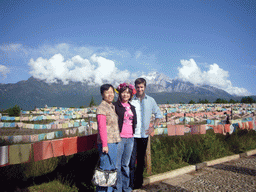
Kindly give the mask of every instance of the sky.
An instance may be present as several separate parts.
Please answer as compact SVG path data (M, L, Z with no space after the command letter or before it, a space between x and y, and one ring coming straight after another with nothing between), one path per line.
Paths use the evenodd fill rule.
M255 79L256 73L256 28L256 0L250 0L146 0L137 1L71 0L67 1L63 0L45 0L41 1L31 0L22 1L16 0L0 0L0 83L5 84L26 80L32 76L50 83L60 80L67 84L71 81L79 81L99 84L120 82L142 76L146 77L154 72L161 73L173 79L179 79L190 82L196 85L210 85L224 90L231 94L243 96L256 95L256 83Z

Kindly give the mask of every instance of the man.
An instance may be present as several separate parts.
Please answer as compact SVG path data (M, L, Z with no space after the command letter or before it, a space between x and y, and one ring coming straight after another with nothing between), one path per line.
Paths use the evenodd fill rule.
M225 111L224 114L226 115L226 119L225 124L230 124L230 120L229 122L230 118L229 113L228 115Z
M135 80L136 94L131 102L131 104L135 106L137 117L137 125L135 129L134 138L134 145L132 154L130 162L130 185L131 189L141 188L143 183L143 174L145 163L145 156L147 145L148 139L148 135L152 133L154 129L158 124L161 118L163 117L159 108L157 104L153 98L145 94L146 84L146 80L143 78L139 78ZM152 126L150 126L150 120L153 113L155 116L155 120ZM135 171L136 155L137 157L137 166Z

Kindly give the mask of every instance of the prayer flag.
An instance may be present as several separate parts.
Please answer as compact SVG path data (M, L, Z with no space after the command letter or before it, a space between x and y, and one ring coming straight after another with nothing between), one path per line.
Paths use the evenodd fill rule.
M174 136L175 134L175 125L167 124L168 134L168 136Z
M175 133L176 131L175 135L184 135L184 125L175 125L175 130L176 128Z
M53 149L53 156L56 157L64 155L64 152L63 139L58 139L56 140L51 140L51 142Z
M63 138L64 154L66 156L67 156L77 153L77 137L71 137L69 138Z
M53 149L51 143L51 141L40 141L42 142L37 142L33 144L34 157L34 161L38 161L51 158L52 156L53 158Z
M31 144L20 144L16 145L9 145L9 164L18 164L22 163L29 162L31 157Z
M8 159L8 146L0 146L0 167L5 166L9 164Z

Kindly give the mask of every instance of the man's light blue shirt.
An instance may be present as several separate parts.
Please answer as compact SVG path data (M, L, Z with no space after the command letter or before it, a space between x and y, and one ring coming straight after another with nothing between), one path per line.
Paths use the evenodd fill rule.
M155 118L163 118L162 114L157 104L153 98L145 94L145 96L142 100L142 101L134 95L133 100L132 98L131 104L135 106L136 113L137 117L137 125L135 129L134 137L137 138L147 138L148 136L145 132L149 127L151 116L153 113L155 116Z

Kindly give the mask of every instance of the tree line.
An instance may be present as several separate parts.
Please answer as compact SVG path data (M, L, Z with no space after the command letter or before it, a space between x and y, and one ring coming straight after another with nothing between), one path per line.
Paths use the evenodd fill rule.
M256 102L252 97L246 96L248 97L242 97L241 101L236 100L238 101L236 101L232 99L231 98L228 102L226 99L217 98L215 102L210 102L206 99L203 100L199 99L199 101L197 103L200 104L216 103L219 104L217 103L221 104L220 103L226 104L230 103L231 104L240 103L244 103L249 104L256 103ZM191 100L190 100L188 104L196 104L196 103L195 101Z
M240 102L235 100L231 99L228 101L224 99L218 98L217 98L215 102L210 102L206 99L203 100L199 99L198 104L218 103L228 104L228 103L232 104L239 103L244 103L249 104L256 103L256 102L252 97L246 96L248 97L243 97ZM22 109L17 105L14 106L14 107L4 110L0 111L3 113L7 113L10 116L19 116L21 112ZM92 97L90 104L89 102L89 107L96 106L96 104L94 98ZM188 104L196 104L196 102L192 100L190 100ZM87 106L80 106L80 108L84 108ZM180 102L180 104L186 104L181 102ZM169 102L166 103L169 104Z

